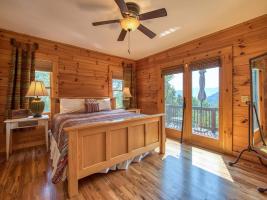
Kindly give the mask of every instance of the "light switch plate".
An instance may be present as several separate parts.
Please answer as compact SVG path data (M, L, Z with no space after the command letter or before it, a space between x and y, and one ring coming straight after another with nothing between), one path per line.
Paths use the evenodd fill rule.
M241 96L241 102L243 103L247 103L245 102L249 101L249 97L247 96Z

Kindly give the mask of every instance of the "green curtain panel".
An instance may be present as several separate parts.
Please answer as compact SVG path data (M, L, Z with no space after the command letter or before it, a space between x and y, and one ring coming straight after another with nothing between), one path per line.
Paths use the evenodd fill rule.
M136 68L134 64L123 64L123 73L124 87L129 87L132 97L130 100L130 108L135 108L137 107L136 98Z
M12 110L23 109L28 109L29 105L29 99L25 97L31 81L35 80L35 51L37 48L37 44L27 44L19 43L14 40L11 40L12 49L12 53L10 69L9 80L9 85L7 97L6 112L6 118L11 118Z

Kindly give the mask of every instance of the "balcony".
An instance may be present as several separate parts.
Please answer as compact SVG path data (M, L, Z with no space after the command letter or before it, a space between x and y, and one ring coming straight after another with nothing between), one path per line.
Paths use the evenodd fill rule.
M218 108L202 107L192 107L192 130L193 134L212 138L217 139L218 139L219 136L218 131L219 119L219 115ZM183 113L182 106L176 106L167 104L165 105L166 119L166 128L170 128L178 130L182 130L182 117Z

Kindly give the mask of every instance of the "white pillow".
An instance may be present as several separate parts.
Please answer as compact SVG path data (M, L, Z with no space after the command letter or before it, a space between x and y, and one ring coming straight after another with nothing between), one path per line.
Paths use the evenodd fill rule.
M99 103L99 111L106 111L111 110L111 102L109 98L107 99L101 99L97 100L97 103Z
M66 113L81 112L85 112L85 99L71 99L65 98L67 99L60 99L60 113Z

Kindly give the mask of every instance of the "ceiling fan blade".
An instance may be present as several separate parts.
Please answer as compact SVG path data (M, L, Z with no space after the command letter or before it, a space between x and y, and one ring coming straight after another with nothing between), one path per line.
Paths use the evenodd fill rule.
M123 41L124 40L127 33L127 31L123 29L122 29L118 38L118 41Z
M155 33L150 30L146 27L141 24L140 24L138 28L138 30L145 34L147 36L151 39L152 39L157 35Z
M105 21L93 22L92 25L95 26L103 25L108 24L115 23L119 23L120 22L119 18L118 20L109 20Z
M156 18L167 16L167 12L165 8L163 8L149 12L145 13L139 15L139 20L146 20Z
M123 13L128 13L128 8L124 0L115 0L115 1L119 8L122 14Z

